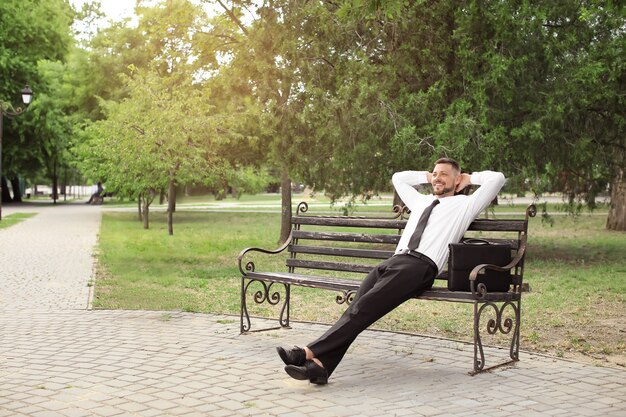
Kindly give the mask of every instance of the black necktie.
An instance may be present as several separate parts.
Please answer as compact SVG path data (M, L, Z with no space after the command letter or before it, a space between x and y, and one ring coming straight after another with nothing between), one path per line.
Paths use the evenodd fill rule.
M440 202L439 199L435 199L422 213L418 223L414 232L409 241L408 248L411 252L418 248L421 238L431 213L434 207Z

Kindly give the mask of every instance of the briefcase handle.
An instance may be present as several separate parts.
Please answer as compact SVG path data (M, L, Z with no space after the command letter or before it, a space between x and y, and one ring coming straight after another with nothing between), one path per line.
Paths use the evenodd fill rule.
M474 238L467 238L469 239L465 239L460 242L464 244L475 245L489 245L494 243L488 241L484 239Z

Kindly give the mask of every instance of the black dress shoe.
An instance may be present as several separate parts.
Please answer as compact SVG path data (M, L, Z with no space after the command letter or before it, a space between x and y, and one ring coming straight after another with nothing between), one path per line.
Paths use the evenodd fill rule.
M308 380L312 383L322 385L327 384L328 380L328 374L327 370L311 360L306 360L303 366L287 365L284 370L293 378L299 380Z
M287 365L295 365L299 366L304 365L306 359L306 355L305 350L294 345L294 349L285 349L281 347L277 347L276 349L279 355L283 362Z

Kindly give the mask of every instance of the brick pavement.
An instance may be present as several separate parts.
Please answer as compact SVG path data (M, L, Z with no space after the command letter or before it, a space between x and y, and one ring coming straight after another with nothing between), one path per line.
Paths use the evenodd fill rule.
M90 282L93 272L93 252L97 239L100 221L100 207L80 204L57 205L47 204L29 205L10 206L3 210L4 214L20 211L25 212L37 212L36 216L6 229L0 229L0 309L14 308L23 309L85 309L89 306L91 286Z
M472 347L461 342L368 330L359 337L329 383L320 387L287 377L273 347L303 343L317 336L325 329L325 325L294 323L294 329L238 335L238 317L174 312L118 311L92 311L87 309L89 294L85 291L99 217L98 208L69 206L44 210L37 216L0 234L1 265L0 304L0 416L72 417L91 416L216 416L510 416L626 416L626 370L601 367L521 352L521 361L514 366L471 377L466 373L471 366ZM42 270L5 267L11 251L26 249ZM26 244L13 236L27 232L32 235ZM67 269L65 254L70 254L77 265ZM488 348L487 356L505 356L505 352ZM62 298L59 288L74 294ZM16 294L21 287L29 296Z

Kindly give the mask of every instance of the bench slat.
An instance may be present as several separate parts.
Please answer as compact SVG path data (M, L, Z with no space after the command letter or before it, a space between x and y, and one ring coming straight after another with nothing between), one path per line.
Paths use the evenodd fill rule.
M366 219L368 218L336 217L310 216L294 216L292 219L292 224L297 225L313 225L330 226L355 227L389 229L403 229L406 224L406 220Z
M400 241L400 236L396 234L369 234L359 233L337 232L309 231L295 230L293 232L293 238L296 239L322 240L327 241L357 242L362 243L377 243L396 244Z
M526 224L525 220L509 219L475 219L471 224L468 230L473 231L506 231L515 232L526 231Z
M246 276L251 279L259 279L261 280L310 287L337 290L357 290L362 282L362 280L345 278L329 277L282 272L251 272Z
M294 253L301 253L322 255L351 257L375 259L386 259L390 257L394 254L394 251L386 250L357 249L351 248L325 247L296 245L291 245L288 249L289 252Z
M368 273L373 269L375 265L368 265L348 263L324 261L316 261L296 259L287 259L286 264L289 267L329 270L349 272Z
M307 216L294 216L292 219L292 224L297 225L311 225L328 226L351 227L377 228L386 229L404 229L407 221L403 220L369 219L363 218L339 217ZM479 231L508 231L513 232L526 231L526 224L525 220L517 219L476 219L471 224L468 230Z
M450 291L446 288L440 287L433 287L415 298L420 299L431 300L450 301L472 303L476 301L476 300L471 292L466 292ZM488 301L515 301L520 299L520 293L507 292L507 293L498 292L496 293L488 293L483 300Z

